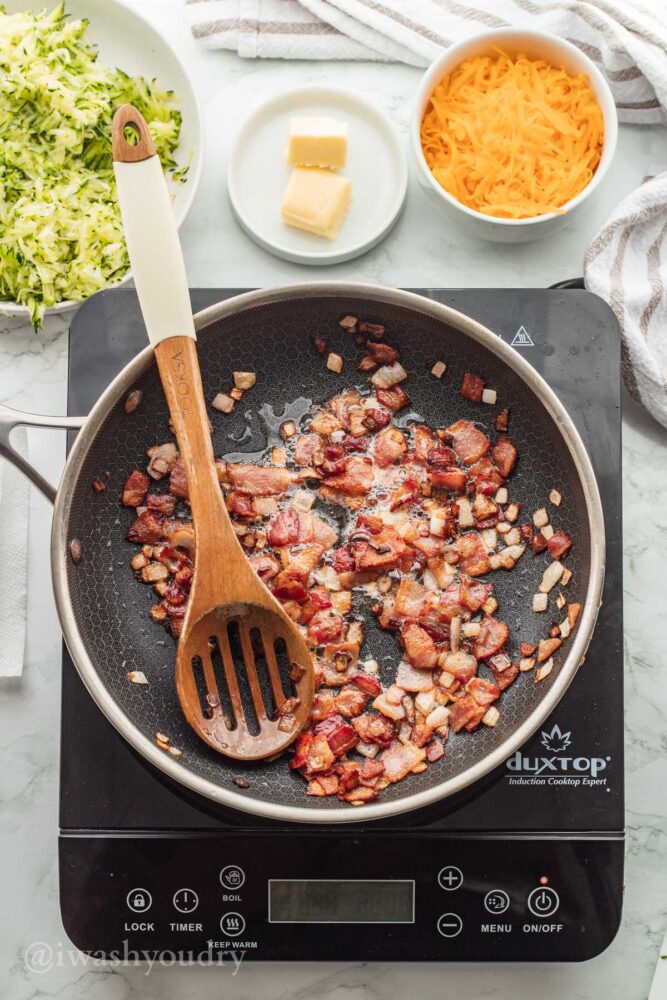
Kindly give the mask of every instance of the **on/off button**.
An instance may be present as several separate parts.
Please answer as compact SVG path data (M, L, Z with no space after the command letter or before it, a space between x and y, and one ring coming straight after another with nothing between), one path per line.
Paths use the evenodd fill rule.
M555 913L559 906L560 902L558 894L554 889L545 886L541 886L531 891L527 901L528 908L532 914L538 917L548 917Z

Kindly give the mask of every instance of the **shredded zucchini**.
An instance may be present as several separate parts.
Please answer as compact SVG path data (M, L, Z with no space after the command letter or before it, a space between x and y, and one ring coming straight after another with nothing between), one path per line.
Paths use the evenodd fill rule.
M64 300L81 300L121 278L129 266L115 189L111 147L111 125L114 111L125 102L135 105L146 119L163 166L177 180L183 181L187 168L178 166L173 155L178 145L182 118L173 92L160 89L155 83L100 64L96 48L86 37L88 21L69 19L62 3L50 12L6 14L0 6L0 298L27 306L35 330L41 327L45 309Z

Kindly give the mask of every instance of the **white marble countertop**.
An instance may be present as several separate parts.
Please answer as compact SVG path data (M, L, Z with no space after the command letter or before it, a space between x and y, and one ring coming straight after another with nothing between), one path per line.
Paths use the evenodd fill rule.
M398 965L320 964L244 965L236 979L218 969L153 968L148 976L145 967L108 968L75 952L69 945L59 915L56 858L60 665L60 635L50 587L48 555L50 512L44 500L33 492L31 504L27 662L22 680L0 682L0 802L0 995L11 1000L50 996L68 1000L184 999L226 995L236 998L373 998L395 1000L416 992L421 998L544 1000L645 1000L667 921L667 688L664 671L664 555L667 538L667 434L626 397L623 453L625 556L627 800L627 861L624 917L619 936L602 956L582 965ZM188 34L179 0L134 0L133 4L177 46L193 78L203 108L207 134L206 164L200 192L182 233L190 282L194 286L256 286L330 277L377 281L397 286L543 286L580 274L583 250L613 205L641 179L646 169L667 160L667 130L622 126L617 158L601 198L589 215L548 242L503 247L463 238L433 215L423 195L411 184L406 212L384 244L352 263L314 271L270 257L247 238L232 219L224 191L224 168L230 137L240 112L268 94L302 84L333 83L370 95L404 130L419 71L401 65L243 62L229 53L198 52ZM26 325L0 317L0 400L21 409L58 414L66 409L67 322L55 320L38 336ZM31 457L55 481L63 464L64 440L56 431L30 433ZM40 974L26 968L25 955L32 942L46 942L54 951L54 966Z

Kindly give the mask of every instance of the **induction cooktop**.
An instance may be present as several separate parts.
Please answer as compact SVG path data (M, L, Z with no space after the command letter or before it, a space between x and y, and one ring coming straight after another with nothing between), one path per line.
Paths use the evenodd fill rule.
M66 932L81 950L98 954L169 954L213 963L240 957L246 960L571 961L591 958L611 943L621 919L624 855L620 347L619 329L611 310L597 297L579 289L414 290L478 319L526 356L558 394L571 415L591 456L600 488L606 522L607 566L602 609L586 660L553 715L516 754L474 786L427 809L368 824L309 827L269 821L227 809L187 791L153 769L117 733L88 696L65 649L63 663L59 862L61 911ZM144 332L134 291L120 288L93 296L78 311L70 330L68 413L87 413L112 378L144 345ZM229 289L193 289L191 294L194 311L241 291Z

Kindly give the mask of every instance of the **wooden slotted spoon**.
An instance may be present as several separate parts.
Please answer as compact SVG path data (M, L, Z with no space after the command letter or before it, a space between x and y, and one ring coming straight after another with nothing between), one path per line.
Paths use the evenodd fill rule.
M288 746L305 726L312 706L314 683L312 656L299 630L253 571L233 530L218 480L196 348L196 339L183 260L166 182L146 122L136 109L126 105L116 112L113 123L113 155L118 193L133 276L149 338L153 346L187 478L197 544L194 577L177 652L176 688L185 717L199 736L220 753L243 760L267 758ZM283 657L282 681L278 653ZM127 139L134 133L134 144Z

